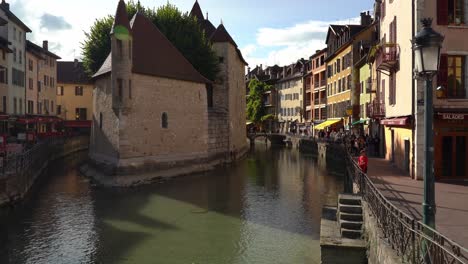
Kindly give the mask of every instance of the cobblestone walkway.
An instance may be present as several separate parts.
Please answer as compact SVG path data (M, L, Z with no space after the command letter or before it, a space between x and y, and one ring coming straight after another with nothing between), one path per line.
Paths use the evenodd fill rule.
M436 192L436 204L437 208L436 215L436 227L438 231L468 249L468 181L450 181L448 182L436 182L435 190ZM417 219L422 219L423 181L417 181L413 180L398 169L394 168L390 162L383 159L375 158L369 158L368 175L386 197L397 206L412 216Z

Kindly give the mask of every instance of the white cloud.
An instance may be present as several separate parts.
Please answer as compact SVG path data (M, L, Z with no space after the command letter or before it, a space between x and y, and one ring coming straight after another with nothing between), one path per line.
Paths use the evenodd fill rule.
M43 40L49 40L49 49L64 60L70 60L81 57L81 44L85 37L84 32L89 30L95 18L101 18L116 11L109 9L109 5L114 9L117 3L113 1L98 1L88 0L74 1L52 0L9 0L10 8L14 14L24 22L33 32L27 34L27 39L41 46Z
M280 28L260 28L257 32L256 44L249 44L241 49L248 63L253 67L260 64L267 65L272 65L277 64L282 65L286 65L294 62L301 58L306 59L318 50L325 48L325 38L330 24L359 24L359 17L350 19L337 21L311 21L300 23L290 27ZM262 49L268 50L267 55L262 57L255 56L256 51L262 51Z

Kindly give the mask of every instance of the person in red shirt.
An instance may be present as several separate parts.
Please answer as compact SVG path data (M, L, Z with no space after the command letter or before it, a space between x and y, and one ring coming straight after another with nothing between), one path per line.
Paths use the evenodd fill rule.
M358 159L358 164L361 169L364 173L367 173L368 161L368 157L367 157L365 149L362 149L360 153L361 154Z

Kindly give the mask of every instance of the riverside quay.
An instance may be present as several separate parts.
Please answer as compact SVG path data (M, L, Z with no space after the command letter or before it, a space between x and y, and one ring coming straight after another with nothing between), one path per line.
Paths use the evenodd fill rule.
M124 263L213 264L468 264L468 65L468 0L370 0L296 1L292 4L275 1L214 1L202 0L162 2L143 0L60 1L0 0L0 264Z

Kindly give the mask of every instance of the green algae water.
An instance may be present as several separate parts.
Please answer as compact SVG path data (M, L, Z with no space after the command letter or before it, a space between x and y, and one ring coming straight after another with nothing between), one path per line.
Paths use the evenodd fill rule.
M208 173L185 176L162 183L128 189L108 189L94 186L77 172L77 163L85 154L71 157L53 164L37 185L36 190L21 206L2 214L0 222L0 263L196 263L220 264L225 263L320 263L319 239L321 206L334 200L342 188L341 180L321 169L313 158L288 149L270 149L261 144L241 161Z

